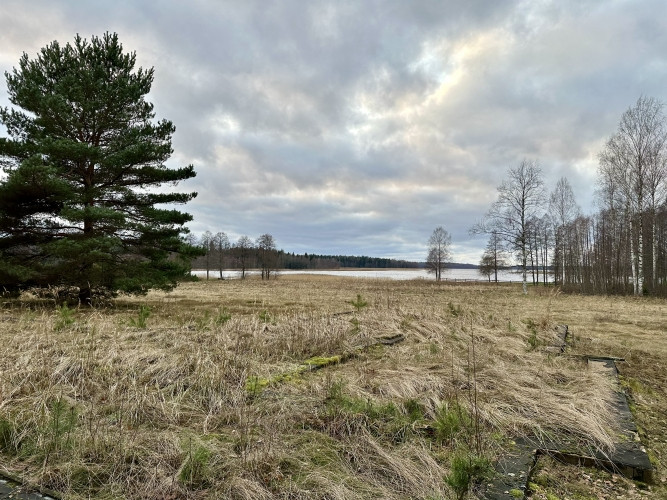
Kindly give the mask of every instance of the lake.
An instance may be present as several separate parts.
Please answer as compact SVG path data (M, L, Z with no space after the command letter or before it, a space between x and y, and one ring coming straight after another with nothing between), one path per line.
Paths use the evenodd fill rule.
M328 275L346 277L377 279L406 280L421 279L434 280L434 276L423 269L344 269L320 270L278 270L279 275L307 274L316 275ZM443 281L488 281L486 277L480 275L477 269L448 269L443 274ZM520 273L508 271L499 271L497 280L505 282L521 282L522 278ZM239 279L241 274L239 270L223 270L223 279ZM192 274L202 278L206 277L206 270L193 270ZM220 276L218 270L211 270L209 274L211 279L216 279ZM246 271L246 275L260 275L258 270Z

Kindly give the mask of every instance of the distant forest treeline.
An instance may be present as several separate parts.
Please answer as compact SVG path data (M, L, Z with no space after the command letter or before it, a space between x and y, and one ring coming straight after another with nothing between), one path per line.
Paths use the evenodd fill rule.
M282 269L293 270L308 270L345 268L410 269L420 269L425 267L425 262L419 262L379 257L339 255L323 255L311 253L298 254L276 249L273 237L268 234L261 235L254 243L248 236L242 236L236 243L231 243L224 232L212 233L207 231L198 238L192 236L190 243L202 247L203 254L192 261L192 268L212 272L232 269L244 271L250 269L263 269L263 277L269 277L274 271ZM446 268L467 269L477 269L477 265L461 263L447 263Z
M420 268L424 266L423 263L401 260L368 256L322 255L304 253L303 255L279 251L279 261L284 269L314 269L347 267L362 268Z
M299 254L273 249L263 249L260 244L255 243L250 245L246 244L228 244L223 232L211 237L206 233L200 238L200 243L206 254L195 259L192 264L193 268L214 271L222 269L258 269L267 268L269 272L280 269L299 270L335 269L346 267L359 268L424 268L424 262L412 262L404 260L368 256L322 255L310 253ZM223 245L216 244L216 236L223 239Z

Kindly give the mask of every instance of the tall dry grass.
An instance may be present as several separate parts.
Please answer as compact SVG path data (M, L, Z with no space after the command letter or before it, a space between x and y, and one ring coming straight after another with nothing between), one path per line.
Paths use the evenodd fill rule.
M151 292L147 297L119 299L113 308L67 311L31 297L5 302L0 319L0 445L3 467L75 498L450 498L454 494L447 481L453 452L481 453L490 458L502 453L516 436L524 435L536 440L566 439L582 447L610 449L617 430L609 407L610 383L574 357L552 355L542 348L555 341L552 326L567 322L577 337L574 352L638 356L636 343L651 341L653 353L665 353L665 341L655 338L665 314L664 301L566 296L539 289L524 298L517 287L441 286L427 281L403 282L291 276L268 282L256 280L187 283L168 294ZM301 364L308 358L352 355L347 362L299 374ZM406 341L392 346L371 346L375 337L403 333ZM359 293L369 304L356 312L350 303ZM249 387L248 380L263 381Z

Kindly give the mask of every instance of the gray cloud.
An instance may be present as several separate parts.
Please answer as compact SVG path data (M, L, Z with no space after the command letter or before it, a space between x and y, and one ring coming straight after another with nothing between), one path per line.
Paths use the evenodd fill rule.
M193 232L224 230L234 237L272 232L280 246L291 251L348 253L423 259L426 240L434 227L441 224L453 234L455 259L476 262L485 242L469 238L467 230L487 209L507 169L527 157L539 160L548 186L567 175L584 209L591 210L598 150L614 130L622 112L644 94L667 100L667 6L661 0L611 3L602 1L502 2L369 1L365 2L237 1L149 2L145 0L85 3L63 0L24 2L5 0L0 27L0 69L10 70L24 51L32 55L52 40L71 41L77 32L85 37L107 31L117 31L126 49L136 51L140 65L157 70L151 96L158 118L169 118L175 125L173 166L194 163L199 176L181 187L200 194L187 208L195 217ZM0 105L7 105L6 94L0 90Z

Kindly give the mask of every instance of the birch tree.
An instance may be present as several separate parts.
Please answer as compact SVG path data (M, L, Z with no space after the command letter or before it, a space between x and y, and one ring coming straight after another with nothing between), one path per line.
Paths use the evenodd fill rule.
M214 245L217 251L218 262L219 276L222 281L223 278L223 271L224 267L225 255L228 251L230 247L230 242L228 236L223 232L219 232L214 235L213 239Z
M261 274L262 280L270 278L271 271L276 269L277 259L276 245L273 236L267 233L260 236L256 241L256 245L259 261L261 268Z
M560 282L562 285L565 281L565 268L563 256L565 255L567 242L565 228L580 215L580 210L577 204L570 184L565 177L561 177L549 198L549 214L553 223L554 231L556 253L554 259L555 268L554 277L556 282L556 274L560 274Z
M450 254L451 236L442 226L438 226L433 232L429 239L428 245L428 251L426 265L428 272L435 274L436 281L441 281L442 277L442 272L445 270L446 264L450 259Z
M505 252L500 238L496 232L492 232L480 262L480 273L485 276L488 276L489 281L491 281L491 274L494 274L494 281L498 283L498 269L504 269L507 265L507 261Z
M634 295L643 295L645 278L644 243L644 213L648 210L654 209L653 202L664 182L664 158L667 145L667 132L662 103L653 98L640 97L635 105L623 113L616 133L610 137L599 157L601 177L612 180L615 185L616 203L622 207L623 213L629 227L630 241L630 255ZM655 241L655 218L651 218L651 232ZM653 248L653 254L657 254L657 249Z
M240 237L235 246L235 253L239 263L241 270L241 279L245 279L246 272L251 251L253 247L253 243L249 237L245 235Z
M527 263L529 247L529 222L531 218L540 216L544 203L545 193L540 168L535 161L523 160L517 167L509 169L506 180L498 187L498 198L493 204L481 222L472 229L473 233L491 234L495 232L516 254L520 262L522 271L523 293L527 295Z
M200 244L202 248L205 253L206 275L206 280L209 281L209 275L211 266L212 252L214 236L210 231L205 231L202 235L200 240Z

